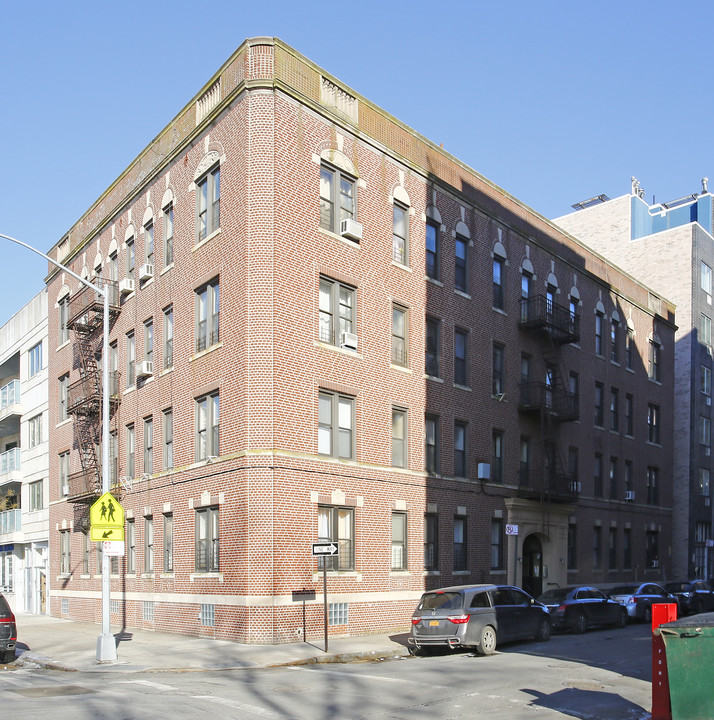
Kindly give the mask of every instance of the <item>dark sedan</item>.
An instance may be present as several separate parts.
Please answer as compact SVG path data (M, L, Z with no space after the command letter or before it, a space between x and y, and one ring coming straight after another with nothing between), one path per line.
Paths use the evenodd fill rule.
M603 625L615 625L623 628L627 623L628 617L626 609L618 602L607 598L600 590L587 586L571 586L560 588L553 588L539 596L538 601L544 604L549 610L553 623L554 628L561 630L569 629L577 633L585 632L588 628Z
M15 617L8 603L4 596L0 593L0 663L9 663L15 660L15 651L17 635L16 622Z
M700 579L697 579L686 582L670 582L664 585L664 589L671 594L677 597L680 609L682 614L690 613L697 614L714 610L714 592L706 581Z

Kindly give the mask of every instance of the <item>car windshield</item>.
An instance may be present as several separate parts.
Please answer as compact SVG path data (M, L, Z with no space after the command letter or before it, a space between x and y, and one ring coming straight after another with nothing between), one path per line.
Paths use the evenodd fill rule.
M553 588L542 594L537 598L539 602L545 603L560 602L566 598L568 594L573 588Z
M617 586L611 589L609 593L611 596L613 595L634 594L639 587L639 585L630 584L632 585L625 585Z
M678 582L670 582L665 585L665 590L671 593L691 591L692 587L690 583Z
M458 610L463 608L463 594L455 592L436 592L423 595L418 610Z

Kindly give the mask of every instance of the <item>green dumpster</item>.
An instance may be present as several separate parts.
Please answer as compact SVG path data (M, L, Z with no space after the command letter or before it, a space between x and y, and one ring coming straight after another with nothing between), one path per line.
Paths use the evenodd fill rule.
M661 625L658 630L664 640L673 720L702 720L714 717L714 611L689 617Z

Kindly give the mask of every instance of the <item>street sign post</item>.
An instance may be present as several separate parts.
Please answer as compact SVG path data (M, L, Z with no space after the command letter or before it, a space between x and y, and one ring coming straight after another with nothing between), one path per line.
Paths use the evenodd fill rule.
M513 572L513 585L518 585L517 575L518 561L518 544L519 526L516 524L508 523L505 527L506 536L514 536L514 549Z
M323 557L323 591L324 631L324 636L325 652L328 652L328 613L327 590L327 563L326 558L338 554L338 545L333 542L323 542L321 543L313 543L312 548L312 556Z

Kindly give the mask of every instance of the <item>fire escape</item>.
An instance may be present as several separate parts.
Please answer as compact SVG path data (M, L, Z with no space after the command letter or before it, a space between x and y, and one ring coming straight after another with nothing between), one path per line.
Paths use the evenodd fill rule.
M545 381L539 381L523 378L519 388L519 412L533 417L539 424L541 435L541 462L536 470L530 464L522 469L519 487L519 496L528 499L555 502L574 502L581 490L577 475L570 472L563 455L559 440L559 428L562 423L576 421L579 417L578 396L570 391L564 380L565 374L561 366L559 349L563 345L575 342L580 338L579 317L568 308L557 304L550 296L541 295L521 300L519 327L538 339L545 367Z
M69 475L67 501L91 504L101 492L102 484L100 451L101 443L102 391L102 372L98 360L101 356L103 333L103 297L92 288L84 286L70 298L67 328L73 330L79 363L80 378L69 386L67 396L67 411L74 416L75 438L80 453L81 471ZM110 324L114 321L120 313L119 296L117 283L97 277L92 282L109 293L109 308ZM109 373L110 395L110 418L114 413L120 401L118 372L114 371ZM116 485L116 478L112 478L111 486Z

